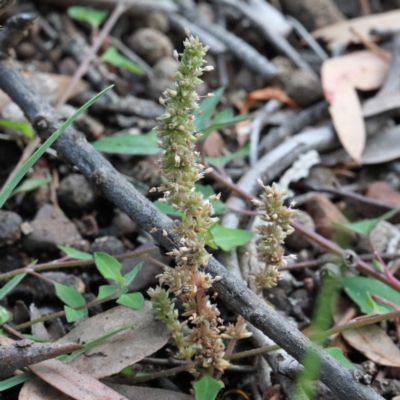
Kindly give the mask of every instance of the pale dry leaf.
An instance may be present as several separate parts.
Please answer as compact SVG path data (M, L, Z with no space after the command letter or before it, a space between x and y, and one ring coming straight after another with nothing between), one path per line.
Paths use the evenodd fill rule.
M96 378L101 378L115 374L127 366L135 363L156 351L166 344L170 335L164 324L159 321L155 321L150 302L146 301L144 310L135 310L121 306L116 307L86 320L56 343L70 342L87 343L128 325L134 325L134 327L122 331L108 338L92 349L72 360L69 364L77 370ZM57 400L53 397L35 397L31 395L28 400ZM31 390L34 383L26 382L22 390ZM72 380L69 384L74 384ZM30 389L25 389L26 385Z
M339 93L336 93L335 98L335 102L332 102L329 109L335 129L341 143L350 156L358 163L360 163L362 153L365 147L366 135L365 126L361 108L356 91L351 85L343 85Z
M328 42L328 48L333 49L338 46L345 46L351 43L359 43L359 39L354 35L352 34L351 29L354 29L369 40L374 40L377 38L370 33L371 29L377 28L386 29L400 29L400 10L395 10L385 13L375 14L343 21L328 26L317 30L312 33L315 38L321 38Z
M400 367L400 350L393 342L384 330L377 325L371 325L347 331L342 332L344 339L354 348L363 354L372 361L380 365L396 367Z
M379 88L382 84L388 72L388 64L373 53L369 51L360 51L343 56L328 60L322 65L321 76L325 98L331 103L330 112L334 126L341 142L343 146L350 156L359 163L364 149L366 138L366 131L360 103L357 94L356 89L365 90L374 90Z
M30 369L43 380L55 387L70 398L78 400L130 400L125 397L88 374L78 370L75 368L58 360L52 359L32 365ZM36 391L35 387L36 379L25 383L23 388L20 393L19 400L23 400L44 399L42 392L38 392L39 397L33 397L32 393ZM53 400L60 400L60 392L54 397L54 391L50 398Z
M224 155L225 144L223 139L219 132L215 131L208 135L204 142L203 147L204 152L206 156L211 157L220 157Z
M155 321L150 302L146 302L143 310L135 310L122 306L116 307L82 322L80 325L57 342L88 342L128 325L134 324L133 328L125 330L107 339L91 350L71 361L71 365L82 371L90 374L97 378L101 378L115 374L127 366L135 363L158 350L166 344L170 335L164 323ZM100 357L89 355L101 353Z
M387 128L378 135L368 138L362 157L362 163L367 165L370 164L378 164L388 162L400 158L400 125ZM351 161L347 153L341 149L322 158L323 164L331 166L340 163L348 163Z

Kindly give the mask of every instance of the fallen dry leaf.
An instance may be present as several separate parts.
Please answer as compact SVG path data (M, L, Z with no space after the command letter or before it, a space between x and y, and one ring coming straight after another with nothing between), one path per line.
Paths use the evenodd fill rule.
M116 307L86 320L55 343L73 342L86 343L133 323L134 327L120 332L108 338L92 349L72 360L68 365L94 378L101 378L115 374L127 366L137 362L161 348L169 339L170 335L164 324L155 320L151 307L151 303L147 301L143 310L135 310L121 306ZM54 396L44 397L46 396L34 397L32 393L41 393L41 391L31 389L36 386L36 381L29 381L24 384L21 393L30 393L29 400L55 400ZM53 377L52 381L46 380L58 388L58 380ZM70 385L75 383L70 379Z
M274 87L267 87L262 89L256 90L247 94L245 102L239 107L240 115L244 115L248 114L251 108L255 103L257 101L267 101L273 99L278 100L285 104L289 107L293 109L298 110L299 108L296 103L285 94L281 89ZM252 122L249 118L248 120L243 121L236 124L236 130L242 129ZM246 140L242 140L239 147L243 147L247 138Z
M382 84L388 71L388 64L372 52L368 51L360 51L325 61L322 67L321 74L322 83L325 97L331 104L330 111L334 126L341 142L343 146L350 156L359 163L361 162L361 156L365 146L366 136L365 126L360 103L355 89L366 90L373 90L379 88Z
M400 350L393 342L386 333L386 332L377 325L371 325L363 327L357 329L343 332L342 334L345 340L354 348L363 354L372 361L378 364L387 366L400 367Z
M47 383L57 387L57 389L71 398L78 400L129 400L121 394L110 388L90 375L76 369L60 361L52 359L33 365L30 368L34 373ZM23 388L20 393L19 400L46 399L42 396L42 392L35 389L36 380L32 380L25 383ZM50 398L53 400L60 400L60 392L55 397L53 392ZM32 397L35 391L39 397Z
M400 126L396 126L387 128L382 132L368 139L361 160L363 164L378 164L388 162L400 158ZM334 165L340 163L346 164L350 162L350 158L346 152L341 149L340 150L322 158L323 164L326 165Z
M388 12L361 17L343 21L331 25L314 31L313 34L314 37L323 39L328 42L328 48L332 49L338 46L345 46L351 43L359 43L359 39L351 33L351 29L355 30L365 37L370 40L374 40L377 38L373 35L371 35L370 30L375 28L388 29L396 29L400 28L400 10L396 10Z
M208 135L204 142L203 146L204 154L208 157L220 157L224 155L224 152L223 152L225 145L224 141L221 135L216 131L215 131Z
M150 302L146 302L143 310L135 310L122 306L116 307L85 321L58 341L55 343L72 342L88 342L128 325L133 324L134 328L128 329L110 337L91 350L71 361L71 365L98 378L109 376L117 373L127 366L135 363L158 350L168 342L170 335L163 322L155 321ZM101 354L101 356L89 356L92 354Z

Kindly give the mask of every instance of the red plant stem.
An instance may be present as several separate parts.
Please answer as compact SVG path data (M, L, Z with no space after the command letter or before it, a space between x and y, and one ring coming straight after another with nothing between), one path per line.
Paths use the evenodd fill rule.
M327 250L343 257L345 254L344 250L336 244L301 224L295 221L291 223L291 224L294 229ZM400 291L400 282L390 279L385 275L379 272L369 264L358 258L356 267L359 271L371 276L398 291ZM210 174L215 180L221 183L245 200L251 200L256 199L256 197L239 188L236 184L230 182L214 170Z
M400 288L400 283L393 275L387 265L382 258L379 252L377 251L370 234L368 236L368 240L372 250L376 258L382 266L384 269L385 274L389 281L396 285Z

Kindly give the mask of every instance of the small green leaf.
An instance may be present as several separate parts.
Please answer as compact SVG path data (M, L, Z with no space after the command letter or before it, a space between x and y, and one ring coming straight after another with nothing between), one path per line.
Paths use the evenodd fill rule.
M374 228L380 221L390 219L400 211L399 209L395 209L386 213L378 218L371 219L367 219L353 223L345 224L336 224L339 226L343 227L348 230L353 231L359 234L367 236Z
M124 286L127 287L133 282L138 273L142 267L143 266L143 262L140 262L135 268L129 272L124 276Z
M123 376L129 377L133 376L133 370L131 366L126 366L128 367L123 368L120 372L119 374Z
M5 307L1 306L0 307L0 326L1 326L6 323L9 319L9 315L7 309Z
M376 310L370 303L367 299L368 294L376 295L393 303L400 306L400 293L383 283L374 279L363 277L344 277L341 281L346 294L358 305L364 314L369 314L373 312L378 312L379 314L383 314L394 311L392 307L375 302L376 306Z
M384 268L380 262L376 260L372 260L372 264L376 270L380 272L384 272Z
M78 6L74 6L68 8L67 12L69 17L77 21L89 23L93 27L98 28L106 18L108 14L108 12L85 7Z
M197 132L201 132L208 127L207 125L217 105L224 90L224 88L219 88L214 92L214 96L210 98L206 98L202 101L198 110L193 113L196 119L194 121L194 126Z
M196 400L214 400L219 392L224 386L222 382L214 379L208 375L205 375L202 379L194 383L193 386Z
M377 305L375 301L372 298L369 292L367 292L366 295L366 303L372 308L372 312L369 314L377 315L375 314L379 314L379 310Z
M124 279L121 274L122 267L121 263L113 257L105 253L99 252L94 253L95 261L97 268L101 274L105 279L110 279L116 282L118 287L121 287L124 281Z
M125 134L110 136L95 142L91 144L98 150L105 153L116 154L139 155L152 155L159 154L161 150L157 143L158 139L155 132L149 132L151 133L137 135Z
M24 135L30 139L34 138L34 133L29 123L23 122L18 122L0 119L0 126L13 129L18 130Z
M250 143L248 143L240 150L231 154L225 156L217 157L206 157L206 161L211 165L215 167L220 167L237 158L244 157L250 154Z
M143 309L145 302L143 295L139 292L134 292L136 293L125 294L119 297L117 301L118 304L124 305L130 308L139 310Z
M80 260L92 260L93 256L90 254L86 252L80 251L70 247L60 245L56 246L63 252L67 254L68 257L73 259Z
M163 202L158 201L160 200L155 200L157 201L153 202L154 205L157 209L165 214L173 216L180 217L181 215L180 211L174 210L174 208L168 204Z
M88 311L87 309L79 310L74 310L74 309L67 306L64 306L64 310L66 315L67 322L70 323L71 323L80 319L88 315Z
M102 299L110 296L117 292L117 287L114 285L103 285L99 287L99 292L97 297L98 299Z
M22 184L17 187L11 194L11 196L12 196L18 193L33 191L41 187L42 186L47 184L51 182L51 178L33 178L31 179L27 179L22 182Z
M228 251L238 246L241 246L245 244L250 241L254 234L251 232L245 230L226 228L221 226L217 224L217 223L211 226L210 231L213 236L215 244L224 251Z
M324 350L344 366L350 369L355 370L357 370L356 369L355 365L348 360L344 355L341 349L337 347L331 347L329 348L325 348Z
M210 126L202 131L203 135L201 138L202 139L206 138L211 132L224 128L249 119L249 115L243 115L233 116L233 109L225 109L216 115L212 121Z
M119 53L115 47L111 46L102 54L101 58L102 60L116 67L120 67L125 69L133 74L140 75L144 74L144 71L136 64L123 55Z
M35 373L29 371L23 373L4 380L0 381L0 392L7 390L13 387L21 384L35 377Z
M113 87L113 84L99 93L86 103L77 111L70 117L49 137L29 159L22 164L13 175L8 183L0 193L0 209L2 207L8 198L11 193L21 180L26 173L34 164L45 152L57 139L63 132L67 127L71 125L76 118L77 118L85 111L95 102Z
M61 299L64 303L73 308L81 306L86 304L85 300L81 293L78 292L75 288L58 283L55 283L55 288L57 296Z
M26 273L22 273L15 276L3 286L0 290L0 301L17 286L22 280L26 275Z
M152 203L162 212L168 215L174 216L181 217L181 213L168 204L158 200ZM212 186L208 185L195 184L196 191L203 194L204 198L208 198L210 196L215 194L214 190L213 190ZM226 213L226 206L222 201L218 200L213 203L214 213L216 215L220 215Z

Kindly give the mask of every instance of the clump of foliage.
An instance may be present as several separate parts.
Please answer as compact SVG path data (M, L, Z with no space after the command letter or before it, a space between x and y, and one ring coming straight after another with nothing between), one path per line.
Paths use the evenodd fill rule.
M165 268L160 278L160 284L169 286L168 291L161 287L149 290L156 317L167 324L178 348L177 357L190 360L194 357L196 368L192 372L196 375L213 374L215 370L222 371L228 367L229 363L223 359L224 349L220 333L222 327L218 309L205 292L212 286L214 279L202 271L202 266L206 266L210 257L205 248L208 239L208 230L218 219L213 217L213 202L219 199L219 195L213 195L204 200L202 193L195 191L195 183L202 178L207 171L196 159L199 155L195 150L195 142L202 134L197 133L193 124L194 118L192 112L198 108L199 97L195 90L201 83L200 77L204 71L211 71L212 67L202 67L205 63L204 59L207 49L195 38L187 32L188 36L184 43L185 50L180 56L175 52L174 57L181 62L174 76L174 86L164 92L165 97L160 99L160 103L166 106L166 112L159 120L157 134L160 139L159 144L163 151L161 163L162 174L169 180L156 189L164 193L163 201L170 205L184 216L181 223L172 231L180 237L179 247L168 253L176 258L177 268ZM189 318L184 323L180 322L170 294L174 295L176 300L180 301L184 308L183 316Z

